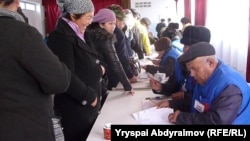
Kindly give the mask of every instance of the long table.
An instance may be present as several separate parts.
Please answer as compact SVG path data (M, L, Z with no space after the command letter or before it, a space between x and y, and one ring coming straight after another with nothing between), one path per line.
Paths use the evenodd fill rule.
M110 92L101 110L101 112L92 128L92 129L87 139L87 141L105 141L104 137L103 136L103 127L106 123L121 124L137 124L136 120L132 118L132 113L138 112L139 111L143 109L142 106L142 102L146 97L150 97L159 96L158 94L153 94L151 90L141 90L139 91L135 91L134 95L125 94L124 95L122 91L110 91Z

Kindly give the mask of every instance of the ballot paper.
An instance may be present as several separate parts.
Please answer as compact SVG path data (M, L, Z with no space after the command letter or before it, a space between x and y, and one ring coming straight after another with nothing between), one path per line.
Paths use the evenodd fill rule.
M173 113L173 109L171 108L162 108L153 107L143 110L137 112L132 114L134 119L140 124L165 124L163 125L169 124L173 124L171 123L170 123L168 119L168 115L171 113Z

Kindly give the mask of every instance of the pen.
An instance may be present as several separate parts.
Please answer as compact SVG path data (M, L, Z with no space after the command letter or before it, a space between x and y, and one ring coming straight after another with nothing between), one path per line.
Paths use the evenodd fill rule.
M159 100L163 98L159 96L155 97L147 97L144 99L149 100Z
M144 99L149 100L161 100L166 99L171 100L172 98L171 97L163 96L158 96L154 97L147 97Z

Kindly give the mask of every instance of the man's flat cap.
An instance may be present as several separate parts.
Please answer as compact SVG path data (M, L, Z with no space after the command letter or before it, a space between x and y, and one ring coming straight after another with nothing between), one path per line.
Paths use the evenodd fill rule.
M185 63L191 61L197 57L206 56L215 55L215 51L214 47L210 44L206 42L198 42L198 43L191 45L187 51L180 57L178 61L181 63Z

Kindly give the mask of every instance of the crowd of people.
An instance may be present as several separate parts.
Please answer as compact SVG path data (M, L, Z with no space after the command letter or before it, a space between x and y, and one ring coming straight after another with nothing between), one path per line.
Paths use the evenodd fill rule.
M0 33L1 74L0 97L1 106L0 111L2 124L0 128L0 139L5 141L20 140L45 141L75 141L86 140L93 125L109 92L120 82L127 93L131 95L136 94L131 84L138 82L137 77L131 65L131 60L135 58L142 59L146 56L152 55L152 44L158 55L153 64L142 66L145 71L154 74L158 72L164 73L170 78L164 83L150 78L150 86L154 94L160 94L172 97L172 100L161 101L157 104L158 108L172 107L175 112L170 114L168 119L171 123L180 125L189 124L250 124L250 88L242 76L216 56L215 48L210 44L211 34L207 27L191 25L190 20L186 17L181 19L183 29L179 30L179 24L170 21L166 25L164 18L156 27L157 37L152 36L148 30L151 22L148 18L140 16L136 9L123 9L120 5L112 4L99 10L94 14L95 9L91 0L56 0L62 15L58 19L55 29L49 34L45 43L39 31L28 24L28 20L19 7L19 0L0 0ZM59 116L63 130L55 130L55 119Z

